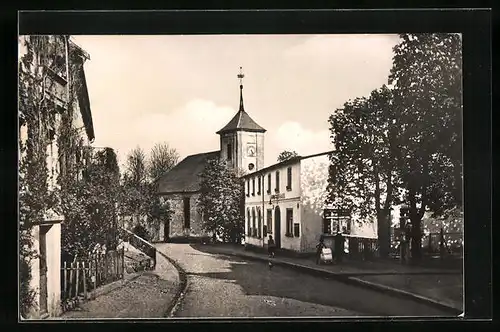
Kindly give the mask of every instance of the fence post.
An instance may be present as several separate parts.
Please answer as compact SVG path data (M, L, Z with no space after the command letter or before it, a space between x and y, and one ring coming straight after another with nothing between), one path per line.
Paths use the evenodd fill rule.
M95 272L94 283L94 292L97 287L98 270L97 265L97 255L95 255L94 258L94 265L93 263Z
M63 271L64 281L63 283L64 287L63 296L63 300L66 300L67 298L67 284L68 286L67 277L67 262L65 261L63 265L64 270Z
M79 265L80 265L78 261L76 263L76 287L75 296L78 300L79 292Z
M442 227L440 230L440 255L441 261L444 257L445 248L444 243L444 231Z
M70 271L69 286L68 299L70 299L72 295L73 285L73 277L74 269L73 271L74 263L75 262L70 262Z
M87 283L86 276L86 266L85 262L86 261L82 262L83 270L83 285L84 295L84 299L87 300L87 286L86 281Z
M124 263L124 255L125 249L123 246L121 255L122 263L122 279L124 279L125 266Z

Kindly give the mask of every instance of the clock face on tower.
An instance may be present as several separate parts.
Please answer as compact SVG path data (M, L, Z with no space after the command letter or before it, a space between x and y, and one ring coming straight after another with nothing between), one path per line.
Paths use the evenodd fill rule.
M247 156L250 157L255 157L255 146L251 145L248 145L247 150Z

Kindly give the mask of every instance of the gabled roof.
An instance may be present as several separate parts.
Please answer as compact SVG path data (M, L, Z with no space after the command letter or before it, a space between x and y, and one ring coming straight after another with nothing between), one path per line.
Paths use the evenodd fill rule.
M226 132L237 131L241 130L255 132L265 132L266 130L255 122L248 114L244 109L240 109L232 119L231 119L227 125L217 132L217 134L225 133Z
M205 164L208 159L218 158L220 154L220 150L211 152L192 155L185 158L178 164L160 178L157 193L160 194L178 193L189 192L195 192L200 190L200 182L201 180L199 176L204 171Z
M234 117L230 120L228 124L216 133L220 134L228 132L244 130L244 131L259 132L265 132L266 130L262 127L257 124L248 114L244 109L243 96L243 86L241 83L240 88L240 101L239 110Z

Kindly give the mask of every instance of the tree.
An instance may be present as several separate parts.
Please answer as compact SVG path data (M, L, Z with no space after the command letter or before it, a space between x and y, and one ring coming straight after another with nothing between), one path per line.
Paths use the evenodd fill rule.
M394 100L398 130L399 154L397 160L397 166L405 201L410 210L412 251L412 258L418 260L421 256L421 220L427 209L437 215L454 206L462 206L462 135L461 131L462 99L461 83L462 73L461 36L457 34L434 33L436 34L401 34L401 41L394 49L393 68L391 69L390 82L394 87Z
M384 85L382 88L372 92L369 98L357 98L344 104L343 108L337 110L329 118L331 135L337 151L330 157L329 183L327 203L333 204L340 208L350 210L355 214L359 214L364 221L368 215L375 215L377 219L380 255L386 258L390 249L390 213L394 191L395 169L394 156L396 152L395 139L397 129L394 123L395 119L391 91Z
M64 177L64 195L62 199L62 209L66 219L62 226L62 243L63 257L70 259L77 257L87 257L97 244L105 244L108 250L116 248L116 231L117 205L120 199L119 171L116 159L116 155L112 149L108 148L93 154L90 164L86 166L85 175L82 179L75 179L73 171L68 172Z
M149 179L148 191L147 196L149 197L147 209L147 224L154 232L158 232L160 228L160 224L162 220L168 220L172 213L169 201L163 201L157 194L157 186L161 176L173 168L178 163L179 155L175 148L170 147L168 143L157 143L151 150L147 164L147 168Z
M137 223L139 218L147 214L147 206L150 199L150 189L148 188L147 165L146 155L140 147L136 147L127 155L126 170L123 177L123 193L124 197L123 206L123 213L134 218Z
M200 211L203 216L203 227L205 231L211 232L214 240L219 236L226 242L238 243L243 233L244 223L241 211L241 204L244 191L243 186L243 182L235 171L227 167L225 161L218 159L209 159L206 164L204 170L201 174L201 192L198 200L198 204Z
M152 149L149 158L148 167L148 174L151 180L155 182L165 173L174 167L177 163L179 158L179 154L175 148L171 148L167 143L156 143Z
M298 156L297 152L293 151L289 151L285 150L286 151L282 151L278 156L277 160L278 162L282 162Z

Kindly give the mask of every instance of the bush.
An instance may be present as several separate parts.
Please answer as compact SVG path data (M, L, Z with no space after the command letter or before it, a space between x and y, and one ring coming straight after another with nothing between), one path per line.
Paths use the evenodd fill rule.
M20 290L19 288L20 296L20 311L21 317L26 318L28 317L30 311L35 304L35 300L36 292L30 288L29 283L31 279L31 272L29 264L25 259L21 258L20 261Z
M139 224L133 228L133 232L138 236L148 241L149 241L149 236L148 232L145 228L145 227Z

